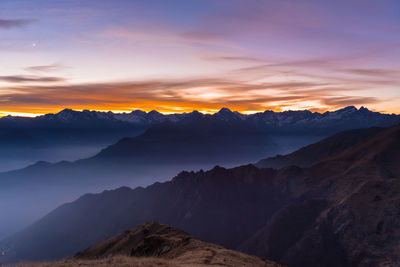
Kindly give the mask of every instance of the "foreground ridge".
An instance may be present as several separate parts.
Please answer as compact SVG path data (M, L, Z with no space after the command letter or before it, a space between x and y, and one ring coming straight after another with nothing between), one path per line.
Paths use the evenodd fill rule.
M186 266L219 266L234 267L238 266L249 267L278 267L283 265L242 253L226 249L220 246L201 241L178 229L170 226L156 222L151 222L140 225L133 229L125 231L115 236L100 242L77 254L74 258L57 262L39 263L28 266L52 266L56 267L79 266ZM22 267L27 265L21 264Z

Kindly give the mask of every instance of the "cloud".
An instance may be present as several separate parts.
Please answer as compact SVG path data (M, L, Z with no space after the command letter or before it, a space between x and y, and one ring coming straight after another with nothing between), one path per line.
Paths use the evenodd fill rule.
M43 83L54 82L58 82L65 81L65 79L60 77L49 77L33 76L17 75L13 75L11 76L0 76L0 81L12 83L27 83L38 82Z
M51 64L49 65L44 65L34 66L30 66L24 69L27 71L34 72L55 72L65 68L66 67L59 64Z
M395 78L399 78L400 76L400 70L388 69L364 69L359 68L355 69L346 69L342 70L344 73L360 75L361 76L375 76L382 77Z
M315 82L322 81L325 83L337 86L347 85L354 90L374 88L386 86L400 86L400 69L392 68L366 68L360 67L364 64L356 61L362 60L367 56L363 53L360 54L346 55L335 57L329 57L313 58L301 60L268 62L261 62L258 64L252 64L246 67L238 68L232 71L232 75L238 75L254 79L266 78L274 76L285 77L285 79L311 80ZM350 68L346 66L352 66Z
M28 19L0 19L0 29L4 29L19 28L24 27L34 22L36 20Z
M293 69L297 68L302 69L306 68L308 69L315 68L319 69L324 68L330 69L337 65L341 65L345 62L361 57L361 55L353 55L351 56L348 55L344 56L326 57L316 58L312 58L301 60L282 61L278 62L260 64L252 66L239 69L236 71L246 72L263 71L273 69L285 68L289 69Z
M198 31L193 31L182 33L181 36L186 39L200 41L206 40L211 40L218 39L223 37L223 34L221 34L209 31L203 30L196 30Z
M306 82L295 82L253 83L225 79L209 78L195 78L191 79L166 79L125 82L75 84L35 85L16 85L7 87L8 93L1 94L0 110L6 110L22 112L33 109L51 111L66 107L78 109L123 110L129 110L138 108L146 110L156 109L166 112L173 110L189 111L196 109L201 111L208 110L215 110L225 106L241 111L260 111L270 107L276 110L292 108L297 109L303 107L302 103L311 102L316 103L312 108L323 110L342 107L348 105L360 105L381 103L386 100L378 98L346 95L350 88L334 88L329 84Z
M351 105L360 105L373 104L381 101L378 98L374 97L353 96L340 96L338 97L333 97L327 98L322 100L323 103L329 106L340 107Z
M212 61L220 61L237 62L251 62L249 63L256 62L261 62L264 60L253 57L241 56L218 56L214 57L209 57L205 58L205 60Z

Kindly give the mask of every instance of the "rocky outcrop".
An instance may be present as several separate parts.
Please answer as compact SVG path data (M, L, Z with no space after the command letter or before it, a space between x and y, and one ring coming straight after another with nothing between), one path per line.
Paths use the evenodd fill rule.
M220 266L267 267L278 267L282 265L270 261L261 259L257 257L229 250L213 244L204 242L176 228L155 222L150 222L139 226L131 230L127 230L111 238L102 241L77 254L74 259L81 260L91 260L105 258L110 258L115 256L144 257L160 258L168 260L177 265L196 266L212 266L216 265Z

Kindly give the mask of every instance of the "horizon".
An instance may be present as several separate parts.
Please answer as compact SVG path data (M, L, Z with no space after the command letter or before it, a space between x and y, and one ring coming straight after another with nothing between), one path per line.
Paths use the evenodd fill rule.
M245 113L252 113L267 110L281 111L306 109L319 112L337 109L350 105L367 106L372 110L388 113L400 113L400 55L399 51L400 3L394 0L374 1L337 1L333 2L277 0L261 2L253 0L209 1L123 1L56 1L44 0L26 1L3 0L0 10L0 71L0 115L9 114L29 116L52 113L67 107L77 110L109 110L117 112L129 112L132 108L149 111L153 109L163 113L199 111L210 114L223 106Z
M382 114L395 115L400 115L400 114L396 113L387 113L373 110L365 106L358 106L350 105L339 108L330 110L320 111L314 111L307 109L297 109L299 110L291 109L278 111L269 109L257 111L248 112L244 111L244 112L225 107L221 107L220 109L205 111L201 111L194 109L190 111L176 112L162 112L155 109L149 110L136 109L132 109L127 111L100 110L90 109L80 109L64 108L53 113L53 112L41 114L32 114L26 113L18 114L20 113L12 114L7 114L3 115L0 111L0 118L9 117L18 117L33 118L51 114L58 114L66 110L69 110L77 112L95 112L108 113L110 112L114 114L128 114L132 113L136 111L142 111L146 113L149 113L154 111L164 115L182 114L186 114L194 112L198 112L202 114L214 115L221 111L221 110L226 109L234 113L238 113L244 115L251 115L265 112L270 111L277 113L289 112L304 111L309 111L313 113L323 114L329 112L335 112L344 109L353 107L357 109L357 110L366 109L372 112L377 112Z

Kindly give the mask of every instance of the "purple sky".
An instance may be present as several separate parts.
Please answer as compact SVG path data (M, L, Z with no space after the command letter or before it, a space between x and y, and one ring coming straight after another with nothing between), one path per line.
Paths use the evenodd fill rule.
M138 109L176 112L197 110L212 112L224 106L241 111L250 112L266 110L310 109L320 111L335 109L348 105L365 106L378 111L400 113L400 1L370 0L303 1L275 0L223 0L219 1L171 0L122 1L84 0L55 1L51 0L1 0L0 8L0 114L25 114L32 115L58 111L63 108L127 111Z

